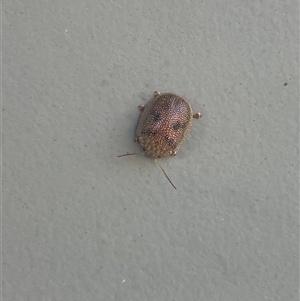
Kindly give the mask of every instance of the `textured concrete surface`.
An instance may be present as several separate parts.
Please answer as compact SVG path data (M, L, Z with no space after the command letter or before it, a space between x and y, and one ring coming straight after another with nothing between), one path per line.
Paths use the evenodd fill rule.
M298 71L298 1L249 1L243 0L213 1L53 1L7 1L3 6L3 244L3 301L31 300L134 300L203 300L242 301L265 300L298 300L298 234L298 111L299 76ZM175 92L187 98L195 110L203 113L203 118L195 122L190 134L176 157L161 159L161 163L178 189L174 190L152 159L139 156L116 158L120 154L142 150L133 142L135 128L140 115L137 106L150 100L154 90Z

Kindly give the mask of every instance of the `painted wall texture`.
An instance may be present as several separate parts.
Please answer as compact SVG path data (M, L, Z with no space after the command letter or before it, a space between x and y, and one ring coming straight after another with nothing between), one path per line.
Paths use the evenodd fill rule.
M299 76L298 1L249 1L243 0L213 1L137 1L55 0L51 1L7 1L2 7L2 98L3 136L2 274L3 278L2 295L4 301L93 300L151 301L155 300L214 301L298 300L299 272L298 152L299 134ZM173 188L153 160L144 156L116 157L127 152L141 152L141 147L133 142L136 126L140 116L138 105L148 103L155 90L179 93L190 102L195 112L201 111L203 117L195 122L191 131L176 157L163 158L159 161L177 188Z

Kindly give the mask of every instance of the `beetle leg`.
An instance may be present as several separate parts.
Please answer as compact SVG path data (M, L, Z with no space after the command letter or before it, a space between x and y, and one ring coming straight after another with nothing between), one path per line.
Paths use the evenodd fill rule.
M202 117L202 114L198 112L199 113L194 114L193 117L193 118L198 119Z

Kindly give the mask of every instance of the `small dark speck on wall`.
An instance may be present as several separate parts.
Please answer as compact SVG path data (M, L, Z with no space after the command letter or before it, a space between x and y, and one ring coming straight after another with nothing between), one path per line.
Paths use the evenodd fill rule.
M284 83L284 86L287 86L287 83Z

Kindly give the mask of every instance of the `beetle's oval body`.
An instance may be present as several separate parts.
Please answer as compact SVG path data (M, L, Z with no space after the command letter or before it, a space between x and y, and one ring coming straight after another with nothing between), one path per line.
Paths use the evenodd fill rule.
M184 98L176 94L170 93L164 93L154 92L154 98L145 106L141 106L139 107L142 112L142 114L138 124L136 133L137 135L136 141L144 148L146 154L152 157L157 158L168 155L175 155L191 128L193 122L193 118L200 118L202 114L198 113L194 114L190 105Z

